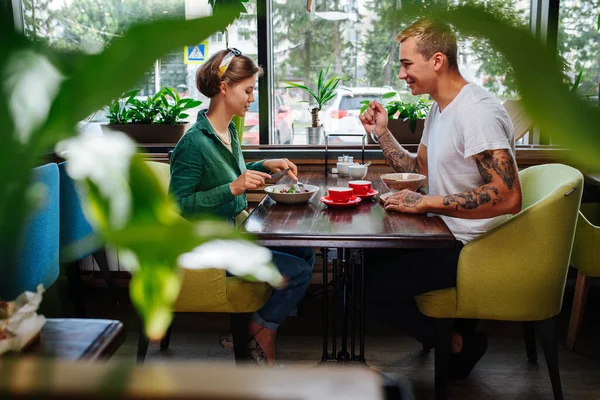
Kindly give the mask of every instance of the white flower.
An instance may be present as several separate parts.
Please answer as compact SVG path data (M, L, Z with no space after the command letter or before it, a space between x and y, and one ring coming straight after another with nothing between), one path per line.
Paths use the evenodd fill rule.
M269 249L260 246L247 241L237 240L219 240L211 241L197 247L190 252L183 254L178 258L178 262L181 267L188 269L205 269L212 268L228 270L232 274L238 276L250 275L260 281L267 282L275 287L280 286L284 280L276 267L272 264L272 255Z
M17 135L22 143L26 143L32 132L46 121L51 105L57 94L63 77L54 65L43 55L30 50L22 50L14 53L8 62L3 75L3 89L5 96L9 98L9 106Z
M56 145L55 152L67 160L67 172L72 179L77 180L88 179L97 185L102 195L109 200L110 207L110 223L113 228L117 229L121 228L126 224L130 214L131 204L131 194L128 179L131 159L137 150L134 143L127 135L117 132L110 132L100 136L83 135L63 140Z

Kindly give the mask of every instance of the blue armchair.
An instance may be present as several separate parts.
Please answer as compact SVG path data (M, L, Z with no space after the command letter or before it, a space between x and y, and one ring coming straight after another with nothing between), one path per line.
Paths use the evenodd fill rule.
M13 273L4 275L10 277L1 281L0 285L0 298L7 299L13 299L24 291L35 291L40 282L46 288L50 287L56 280L59 274L59 172L56 164L47 164L33 169L32 184L40 183L45 186L43 201L38 208L34 209L27 219L23 230L15 266Z

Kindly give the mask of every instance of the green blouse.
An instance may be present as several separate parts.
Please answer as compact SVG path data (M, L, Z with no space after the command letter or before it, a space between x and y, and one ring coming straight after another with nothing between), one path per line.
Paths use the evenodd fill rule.
M232 152L225 146L214 132L206 116L206 110L202 110L198 114L197 122L189 129L177 144L171 156L170 165L171 177L169 191L175 198L185 218L191 218L204 214L211 214L222 218L233 219L247 207L246 194L235 196L230 191L229 184L239 177L247 169L269 172L263 168L263 161L246 163L244 161L236 129L232 122L228 127L232 140Z

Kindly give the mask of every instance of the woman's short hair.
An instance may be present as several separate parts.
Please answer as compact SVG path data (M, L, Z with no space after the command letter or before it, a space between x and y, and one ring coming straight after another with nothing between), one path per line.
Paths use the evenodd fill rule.
M244 55L235 55L231 60L230 64L221 77L219 67L221 63L230 50L226 49L218 52L212 55L209 60L198 69L196 75L196 85L198 90L204 95L211 98L220 92L220 83L223 81L230 85L234 85L244 80L257 74L261 76L264 70L259 66L250 58Z
M457 45L456 36L449 25L437 20L424 18L414 23L405 29L396 37L396 41L401 43L409 38L414 38L417 51L427 59L431 58L435 53L440 52L447 56L449 67L453 69L458 69L457 56Z

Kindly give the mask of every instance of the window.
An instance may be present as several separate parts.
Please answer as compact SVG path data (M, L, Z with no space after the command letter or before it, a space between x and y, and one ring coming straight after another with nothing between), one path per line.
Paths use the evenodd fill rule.
M245 4L247 11L228 29L227 34L216 33L208 39L207 57L231 45L257 61L258 48L257 27L257 2L269 2L273 13L266 18L273 36L272 59L273 86L267 90L273 98L273 116L267 144L305 144L307 140L306 128L312 124L308 106L312 104L306 91L287 88L287 82L295 82L314 87L320 70L327 68L346 79L332 100L324 106L318 118L328 132L363 132L357 118L361 100L390 91L396 91L401 99L413 99L403 82L398 79L398 45L394 39L403 26L386 17L397 8L398 0L359 0L313 1L313 12L306 12L306 2L294 0L252 0ZM89 52L97 52L134 22L170 15L182 19L207 13L207 1L189 2L182 0L148 0L142 5L134 0L84 0L57 2L46 0L23 0L24 26L28 36L62 49L82 49ZM572 61L568 74L573 80L581 69L585 72L578 92L598 101L598 34L595 28L600 6L593 0L561 0L560 7L559 51L567 59ZM507 62L484 41L459 35L459 66L466 79L484 86L503 100L519 98L514 78ZM199 64L184 64L183 49L163 57L138 85L142 95L154 94L162 85L176 87L183 94L203 101L202 107L207 107L210 102L195 89L195 74ZM531 4L537 4L541 0L470 0L481 4L527 30L529 24ZM256 112L245 125L243 143L255 144L259 143L258 110L256 106ZM343 96L349 91L354 91L353 96ZM451 4L464 0L446 0ZM193 121L196 116L192 113L188 120Z
M337 90L336 96L321 110L319 119L325 130L332 133L360 133L364 131L357 117L361 106L359 101L380 97L384 93L394 91L404 100L419 100L410 94L404 82L398 79L399 65L398 43L394 39L405 26L398 24L388 17L395 11L398 2L394 0L340 0L336 2L314 2L313 16L305 11L306 2L290 0L271 0L273 7L272 29L273 33L274 92L285 98L285 102L293 111L293 144L306 144L305 128L312 125L307 103L311 100L306 92L296 89L286 89L286 82L291 81L315 88L319 70L329 68L332 72L347 78L344 82L345 87ZM459 63L461 71L466 79L482 85L502 99L518 97L514 80L506 61L484 41L459 36ZM529 18L530 0L482 1L487 7L527 29ZM340 137L342 142L357 142L356 138Z
M211 41L215 43L220 43L224 42L224 36L222 32L218 32L211 36Z
M24 29L27 36L32 39L60 49L82 51L90 53L100 52L114 38L123 33L132 23L156 19L166 16L184 19L206 14L208 5L182 0L149 0L141 3L136 0L82 0L59 2L47 0L22 0ZM208 108L209 100L200 94L196 88L195 74L200 64L184 64L184 48L158 59L156 65L146 73L144 79L134 89L140 89L140 96L154 95L163 86L175 88L184 97L190 97L204 101L200 108ZM256 0L251 0L247 5L248 13L230 27L228 31L231 46L239 48L243 53L256 59L257 50L256 27ZM227 47L226 36L220 32L213 35L207 40L208 44L207 58L216 52ZM102 122L91 117L79 124L86 129L99 128L99 126L93 127L93 122ZM238 24L243 25L245 30L243 42L239 43ZM194 122L199 109L190 110L188 120ZM95 113L98 117L104 113Z
M587 98L593 103L598 104L598 100L600 77L600 33L598 29L598 17L600 13L600 3L594 0L562 0L560 4L559 15L558 50L561 56L568 61L566 72L573 83L581 71L583 71L580 84L577 89L577 93Z

